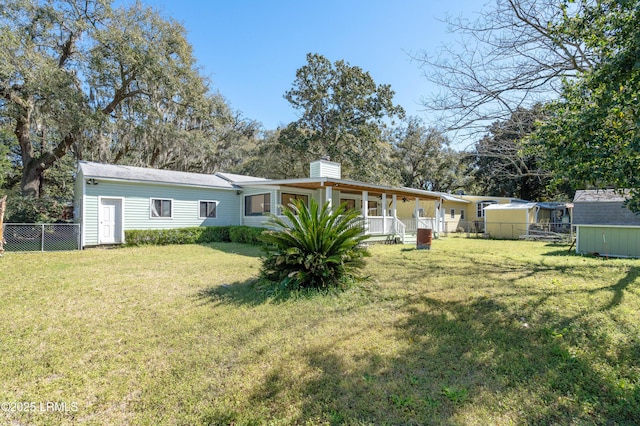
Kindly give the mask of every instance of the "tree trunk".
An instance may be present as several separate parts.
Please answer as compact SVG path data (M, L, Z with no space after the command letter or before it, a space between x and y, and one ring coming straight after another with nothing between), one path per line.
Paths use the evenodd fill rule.
M42 187L41 182L43 178L44 166L38 159L32 159L28 163L24 164L23 169L21 185L21 191L23 196L36 198L40 198L40 190Z
M36 198L40 196L40 181L43 168L38 167L38 163L34 157L34 152L31 137L31 113L33 108L31 103L25 103L23 106L23 113L17 118L14 132L18 140L19 145L21 149L21 154L23 166L21 185L21 191L23 195Z
M23 167L21 185L22 196L39 198L41 194L41 190L43 186L43 172L54 165L56 161L60 159L66 155L68 150L76 140L76 136L72 131L57 145L53 151L49 151L42 149L38 156L34 158L34 151L31 136L30 122L31 108L25 109L23 116L19 117L16 124L15 133L21 148ZM44 146L45 141L41 142Z

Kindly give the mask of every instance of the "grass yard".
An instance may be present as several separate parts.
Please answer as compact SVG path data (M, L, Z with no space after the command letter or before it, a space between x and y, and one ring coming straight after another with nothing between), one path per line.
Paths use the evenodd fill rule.
M366 270L371 279L343 293L274 299L252 282L260 267L258 248L234 244L152 247L49 253L5 253L0 265L0 424L21 425L84 424L196 425L201 424L268 425L575 424L640 424L640 260L607 259L567 255L567 247L516 241L491 241L451 237L435 241L431 251L418 251L408 246L373 246Z

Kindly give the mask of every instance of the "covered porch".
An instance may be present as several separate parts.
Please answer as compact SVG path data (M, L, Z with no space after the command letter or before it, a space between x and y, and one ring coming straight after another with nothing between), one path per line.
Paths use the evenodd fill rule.
M433 218L419 217L420 201L432 201L440 205L441 199L439 193L407 188L370 184L354 181L325 177L251 182L243 182L242 186L247 187L247 197L261 188L269 193L274 206L269 208L269 212L279 214L281 206L289 204L293 198L311 197L321 204L328 202L330 206L337 206L344 203L350 208L360 210L363 221L363 232L374 239L383 240L391 238L398 239L404 243L409 241L418 228L427 228L437 230L437 221ZM415 206L412 217L399 217L397 207L399 202L413 202ZM267 218L247 217L245 213L245 224L252 226L260 225L256 221L266 222Z

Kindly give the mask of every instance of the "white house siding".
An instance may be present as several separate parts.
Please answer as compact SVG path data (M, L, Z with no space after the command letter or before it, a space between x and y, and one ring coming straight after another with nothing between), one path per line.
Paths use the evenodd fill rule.
M107 198L111 197L124 199L124 230L143 229L164 229L203 226L239 225L238 213L241 196L234 190L147 183L107 181L98 179L98 185L85 185L86 191L84 202L84 210L81 214L84 220L84 246L98 245L98 197ZM173 212L172 218L150 218L150 198L171 199ZM201 201L218 201L216 218L199 219L199 203Z

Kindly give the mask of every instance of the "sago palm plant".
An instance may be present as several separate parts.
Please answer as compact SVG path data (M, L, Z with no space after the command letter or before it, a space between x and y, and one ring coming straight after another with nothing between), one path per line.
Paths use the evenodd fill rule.
M261 236L267 247L267 253L262 266L261 275L270 281L278 283L282 288L287 289L342 287L360 277L358 272L364 265L364 257L370 254L360 243L367 237L362 234L362 223L357 210L348 210L345 203L333 211L326 202L321 209L317 202L311 198L308 208L303 200L296 200L289 207L283 207L283 214L286 219L272 215L268 223L274 230L267 231Z

